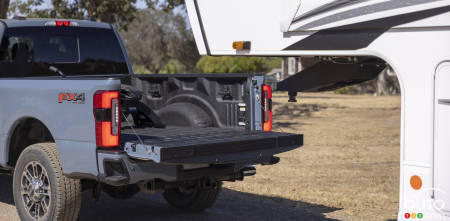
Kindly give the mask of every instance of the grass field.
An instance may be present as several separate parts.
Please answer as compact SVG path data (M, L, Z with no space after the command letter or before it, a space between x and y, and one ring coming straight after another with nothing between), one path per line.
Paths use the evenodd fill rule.
M355 96L326 93L327 94L305 94L299 97L298 103L287 103L287 94L274 94L274 130L304 134L304 147L281 155L281 162L275 166L267 167L259 166L257 175L248 179L244 182L225 184L230 189L254 194L287 199L293 201L293 206L304 207L311 212L329 218L349 220L377 220L396 219L398 204L399 172L400 96L375 97L368 95Z

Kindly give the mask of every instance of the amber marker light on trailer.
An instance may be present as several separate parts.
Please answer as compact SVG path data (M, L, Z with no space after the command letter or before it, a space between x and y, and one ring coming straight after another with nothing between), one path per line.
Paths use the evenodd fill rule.
M251 48L251 42L247 41L235 41L234 43L233 41L232 47L233 49L238 50L250 50Z
M97 91L94 96L94 111L95 123L96 139L96 143L98 147L115 147L119 146L120 128L120 106L119 91Z
M422 180L419 176L415 175L410 178L410 183L411 187L415 190L417 190L421 189L422 185Z

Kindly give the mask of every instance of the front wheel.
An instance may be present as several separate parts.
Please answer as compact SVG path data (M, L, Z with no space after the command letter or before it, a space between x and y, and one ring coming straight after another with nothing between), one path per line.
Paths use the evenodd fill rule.
M18 160L14 171L13 182L13 194L16 207L21 220L26 221L36 220L73 221L77 219L79 210L81 205L81 185L79 180L69 179L63 175L58 151L54 143L42 143L29 146L22 152Z
M164 197L169 204L178 209L188 212L197 212L202 211L212 206L218 197L221 190L222 184L221 182L217 182L213 187L207 189L198 187L194 187L187 189L173 188L165 190L163 194Z

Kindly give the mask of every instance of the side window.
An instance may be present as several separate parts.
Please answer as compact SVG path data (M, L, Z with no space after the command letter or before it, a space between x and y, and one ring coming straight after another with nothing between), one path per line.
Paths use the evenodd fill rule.
M36 45L30 37L20 37L15 36L11 37L6 37L3 41L2 48L0 51L0 62L10 62L27 63L36 62L53 64L60 63L75 63L79 62L78 39L74 36L52 36L37 44Z
M26 37L8 37L10 38L5 38L2 45L0 60L2 62L6 62L29 63L33 61L34 51L33 43L32 40Z
M25 77L29 73L34 74L31 72L35 69L32 68L33 64L35 48L32 39L28 37L9 36L5 35L1 42L0 55L0 77Z
M78 37L71 35L47 35L44 37L39 33L12 33L4 36L0 49L0 77L24 77L47 76L60 75L49 69L49 65L70 65L79 63L79 57Z

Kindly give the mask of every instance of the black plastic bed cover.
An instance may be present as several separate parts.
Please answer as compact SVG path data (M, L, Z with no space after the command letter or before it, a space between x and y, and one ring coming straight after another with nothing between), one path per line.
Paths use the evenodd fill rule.
M194 164L203 163L223 163L247 161L258 162L279 153L285 152L303 146L303 135L275 132L250 131L234 129L214 128L195 128L169 127L162 129L155 128L135 129L126 129L122 130L121 137L122 146L130 157L145 160L152 160L158 163Z

